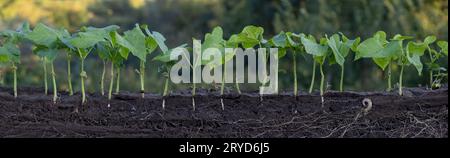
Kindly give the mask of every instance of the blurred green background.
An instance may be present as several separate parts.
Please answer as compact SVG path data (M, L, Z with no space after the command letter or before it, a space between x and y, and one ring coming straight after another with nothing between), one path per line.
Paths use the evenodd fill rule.
M113 24L121 26L121 31L125 31L133 27L135 23L148 24L151 30L159 31L166 36L169 48L185 43L192 45L192 38L202 39L204 34L211 31L214 26L222 26L225 32L226 38L235 33L239 33L246 25L257 25L265 28L265 37L269 38L282 30L300 33L312 34L317 37L342 32L351 38L360 37L366 39L379 30L384 30L391 37L397 33L414 36L418 39L422 39L428 35L435 35L441 40L448 40L448 0L0 0L0 30L16 28L22 21L29 21L33 26L39 22L45 23L54 27L66 27L73 33L82 26L92 26L101 27ZM354 56L350 55L347 59L345 79L345 89L360 91L384 90L386 88L385 75L371 60L367 59L351 62ZM33 55L29 46L22 46L22 63L19 67L19 87L24 86L43 87L43 75L42 66L37 56ZM138 91L139 84L138 75L133 70L138 67L138 59L131 57L122 71L121 84L121 90ZM86 70L88 74L87 87L90 92L98 91L102 65L101 60L91 54L86 63ZM159 63L148 62L147 71L146 90L150 92L161 92L163 83L163 77L158 71ZM304 91L309 87L312 65L311 56L300 56L298 60L299 81L300 89ZM292 90L292 80L291 55L280 60L280 88L285 91ZM426 86L428 82L428 70L424 68L424 76L419 76L412 65L405 70L405 86ZM67 90L65 53L61 53L60 60L56 60L57 85L60 90ZM327 81L330 89L337 89L339 80L339 67L335 65L325 67ZM12 75L8 66L3 64L0 68L0 86L12 86ZM79 74L79 63L75 58L72 63L73 74ZM73 75L73 82L75 90L79 89L78 75ZM188 88L190 85L171 85L171 90ZM242 85L243 89L249 91L257 90L255 85ZM394 66L394 82L398 77L399 68ZM439 62L447 69L448 59L443 59ZM204 88L214 88L218 85L203 85ZM155 53L148 58L154 57ZM423 62L428 61L424 58Z

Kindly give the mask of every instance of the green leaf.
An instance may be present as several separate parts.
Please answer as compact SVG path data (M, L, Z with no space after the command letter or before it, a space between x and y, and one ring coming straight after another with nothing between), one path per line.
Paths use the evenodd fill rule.
M398 34L394 36L392 40L395 40L400 41L413 39L413 37L409 36L405 36Z
M85 29L87 33L88 32L97 36L100 38L106 39L110 41L112 40L110 34L112 32L113 32L117 31L120 27L116 25L111 25L101 28L92 27L88 27Z
M448 42L444 41L440 41L437 43L440 48L441 48L441 52L447 56L448 56Z
M383 56L379 56L378 52L380 52L388 42L387 43L386 37L386 33L382 31L378 31L373 37L368 39L364 41L357 47L356 52L355 60L357 60L361 58L372 58L376 57L379 58Z
M118 33L117 32L113 32L112 35L112 39L113 43L118 44L120 47L129 50L127 49L133 47L133 45L132 45L124 38Z
M261 43L260 42L258 39L251 38L246 35L241 33L242 34L238 34L238 39L240 42L243 48L247 49L248 48L252 48Z
M141 25L141 29L142 27L147 34L146 41L146 43L147 51L151 53L151 52L155 51L158 46L160 46L159 47L163 53L167 51L168 51L168 47L165 44L166 39L165 38L163 35L156 31L152 32L149 30L147 25Z
M18 27L16 31L10 30L5 30L0 32L0 37L6 37L4 41L6 42L10 42L14 44L17 44L22 41L26 40L26 35L31 32L29 25L27 22L24 22L23 24Z
M385 48L384 48L378 52L376 54L374 57L379 58L397 58L402 55L402 41L392 41L386 45Z
M58 32L52 28L49 27L41 23L40 23L38 24L37 24L33 31L28 34L27 34L26 38L27 38L37 45L42 45L48 47L52 47L52 45L56 45L55 44L58 39Z
M239 39L238 35L232 35L228 41L225 41L225 47L228 48L237 48L241 42Z
M102 60L106 60L110 58L111 57L110 50L106 47L109 47L109 43L107 42L101 42L97 43L95 47L95 51L94 51Z
M296 48L300 47L300 42L302 41L298 42L293 39L296 39L300 40L300 36L301 35L297 34L291 32L287 32L286 34L287 40L290 46Z
M288 40L287 36L284 32L280 32L279 34L275 36L270 40L273 45L274 46L279 48L283 48L288 47Z
M90 48L96 45L97 43L106 41L104 37L100 36L95 32L81 32L75 37L70 39L69 42L72 46L79 49L83 49Z
M90 54L93 48L89 49L82 49L78 48L77 51L80 58L85 59L86 59L86 58L89 54L89 52Z
M375 39L377 39L382 43L387 43L386 37L387 37L386 33L383 31L378 31L374 36Z
M341 41L339 36L340 35L336 34L334 35L328 39L327 43L330 48L331 48L334 58L334 59L340 66L344 65L345 59L346 56L348 55L350 48Z
M207 33L205 36L205 40L203 44L202 45L202 53L205 53L205 49L206 50L209 48L217 48L221 52L222 56L221 64L223 64L225 47L225 41L223 38L223 31L221 27L215 27L211 33ZM211 66L218 66L216 65L210 65L212 60L203 60L203 58L201 61L201 65L205 65L208 64Z
M421 75L422 75L423 64L422 63L420 57L424 55L425 51L428 47L430 41L428 41L423 43L409 42L407 45L407 49L406 47L407 53L407 58L409 62L415 66L420 76Z
M251 26L247 26L243 29L242 33L246 34L246 36L252 39L255 39L259 41L262 40L264 31L265 30L261 27Z
M117 43L122 46L128 49L133 55L137 57L142 61L146 62L146 57L149 52L147 52L147 48L146 47L147 43L147 39L142 31L139 26L136 26L133 30L125 31L123 39L119 36L117 36Z
M348 39L343 33L338 33L342 36L342 40L346 46L350 48L353 52L356 52L357 51L357 47L358 47L361 41L360 37L357 38L353 40Z
M170 57L172 54L176 56L180 55L178 54L173 54L176 53L181 53L178 51L176 52L173 50L181 48L186 48L187 44L183 44L183 45L177 47L169 50L164 53L162 53L152 59L155 61L159 61L167 64L174 62L175 61L170 60Z
M119 49L119 53L124 59L128 59L129 53L130 52L127 48L123 47L120 47Z
M56 59L58 52L59 51L55 49L51 49L42 47L38 47L33 50L38 56L48 59L47 60L47 62L52 62Z
M384 71L390 63L391 61L391 59L389 58L374 58L372 59L377 66L378 66Z
M14 44L11 42L7 42L1 47L0 48L0 62L9 62L20 63L20 51L18 47Z
M402 47L403 40L412 39L408 36L396 35L389 43L386 39L386 34L380 31L375 34L374 37L370 38L363 42L357 47L355 60L362 58L372 58L375 63L382 69L385 70L392 60L395 60L402 56L403 56L403 45Z
M278 51L278 58L280 58L284 57L287 53L287 52L286 48L279 48Z
M246 26L241 33L238 34L236 40L237 41L245 48L252 48L257 45L261 43L262 43L264 30L262 27L250 26Z
M424 44L425 42L428 46L429 45L433 43L437 40L436 36L427 36L424 41Z
M166 39L161 33L154 31L150 34L150 32L147 28L146 30L147 34L149 34L150 38L151 36L157 44L157 47L158 45L160 49L163 53L168 51L169 50L166 44L165 43Z
M376 56L378 51L379 53L384 47L384 43L378 39L376 38L369 38L361 43L357 48L355 59L356 60L360 59L361 58L368 58L379 57L381 56Z
M306 38L304 34L301 38L301 41L303 45L305 48L306 53L313 55L313 56L322 57L326 56L328 52L328 46L319 44L315 41L314 37L311 36L307 37Z
M217 48L222 52L223 52L225 41L223 38L223 31L221 27L217 27L213 29L212 33L207 33L205 36L205 40L203 44L202 45L202 52L209 48Z

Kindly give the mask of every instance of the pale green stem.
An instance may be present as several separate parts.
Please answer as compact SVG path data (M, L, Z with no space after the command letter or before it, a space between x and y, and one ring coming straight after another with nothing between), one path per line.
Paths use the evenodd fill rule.
M117 68L117 74L116 79L117 77L116 84L116 89L115 93L118 94L119 94L120 90L120 68Z
M221 88L221 94L220 92L221 96L220 100L221 102L222 110L224 110L223 96L224 94L225 80L225 76L224 74L226 73L222 73L222 77ZM224 64L224 70L222 71L226 72L226 67Z
M193 85L192 92L191 91L192 95L192 102L193 110L194 112L196 108L195 103L196 88L195 78L196 74L195 73L195 69L193 72L193 78L192 76L193 82L192 81Z
M311 81L309 91L309 93L312 93L314 85L315 80L316 68L316 62L313 62L312 78Z
M110 75L110 82L108 94L108 100L111 100L112 96L113 87L114 83L113 85L114 81L114 66L115 65L111 64Z
M341 67L341 71L340 86L340 92L343 92L343 88L344 76L345 67L343 64Z
M54 70L54 65L52 60L51 65L51 71L53 86L53 102L56 103L57 99L58 95L57 97L57 93L56 78L56 74Z
M81 70L80 74L81 84L82 100L82 104L85 104L86 102L85 86L85 85L84 81L87 76L85 71L84 70L84 59L81 59Z
M13 88L14 92L14 98L17 98L17 68L15 64L13 63L12 67L14 78Z
M402 89L403 83L403 79L404 65L402 65L401 68L400 76L399 81L399 95L401 95L402 97L403 93Z
M44 76L44 81L45 95L48 95L48 88L47 73L46 59L44 56L43 61Z
M101 79L100 84L101 94L103 97L105 92L104 91L104 80L106 72L106 62L107 61L103 60L103 66Z
M166 78L164 88L163 95L163 99L162 108L165 109L165 97L167 96L168 92L168 90L169 78Z
M73 94L73 89L71 79L71 57L69 54L67 61L67 77L68 75L67 81L68 79L69 94L71 97Z
M145 88L144 83L145 83L144 81L145 77L144 79L145 75L145 62L141 60L140 65L140 69L139 73L140 75L141 91L141 95L143 99L145 95Z
M297 65L295 51L293 54L293 67L294 83L294 94L297 98L298 92L297 73Z
M323 64L321 64L320 67L321 78L320 89L320 95L323 96L324 92L324 86L325 76L323 70Z
M433 81L434 81L433 77L434 73L433 75L433 70L432 69L428 70L430 71L430 77L429 75L430 81L430 88L433 89ZM434 61L433 56L431 52L431 50L429 47L428 49L430 60L430 61L433 65Z
M169 82L169 78L166 78L164 87L163 96L164 97L166 97L168 94L168 88Z
M267 77L266 79L267 75L265 75L264 76L263 83L261 85L261 91L264 92L264 87L266 83ZM267 55L262 59L264 59L263 62L265 64L267 64ZM263 95L264 94L260 93L260 100L262 103L263 99ZM267 68L264 70L263 70L265 74L267 74ZM260 49L261 47L261 42L259 45Z
M392 91L392 63L390 63L388 69L388 89L387 90L388 92Z

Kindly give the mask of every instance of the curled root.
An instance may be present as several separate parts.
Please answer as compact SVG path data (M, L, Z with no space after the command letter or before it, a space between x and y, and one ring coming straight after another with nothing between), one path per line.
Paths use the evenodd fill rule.
M363 107L362 112L363 110L364 114L366 114L371 110L373 105L372 104L372 100L368 98L364 98L366 99L363 99L362 103Z

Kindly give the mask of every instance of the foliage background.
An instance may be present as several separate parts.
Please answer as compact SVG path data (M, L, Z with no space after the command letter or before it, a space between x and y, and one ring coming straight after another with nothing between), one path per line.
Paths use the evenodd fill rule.
M213 27L220 25L224 28L226 37L239 32L245 25L257 25L265 27L265 37L269 38L280 31L301 32L314 35L318 37L335 33L342 32L353 38L359 36L365 39L380 29L386 31L390 37L397 33L414 36L421 40L428 35L436 35L439 39L448 41L448 0L0 0L0 30L15 28L23 21L28 21L33 25L42 22L55 27L67 27L72 33L82 26L94 26L101 27L113 24L119 25L122 31L132 28L136 22L148 24L151 29L163 33L168 39L168 46L173 47L185 43L192 44L192 38L201 39L204 34L211 31ZM354 56L349 56L347 60L345 79L345 89L362 91L367 90L383 90L386 86L384 72L377 68L371 60L360 60L356 62L350 62ZM43 86L43 74L39 59L31 53L30 46L22 46L22 63L19 67L19 86ZM138 91L138 76L133 70L138 67L136 58L130 58L122 72L122 89L130 91ZM101 73L101 61L96 57L91 55L86 62L87 72L89 77L87 81L88 88L90 92L97 91ZM147 66L147 78L146 89L152 92L159 92L162 88L162 76L158 71L158 63L150 62ZM281 59L280 68L280 87L284 90L292 89L291 55ZM300 88L304 91L308 86L310 80L312 64L310 56L303 56L298 64ZM412 66L407 68L405 78L407 86L425 86L428 80L427 76L418 76ZM61 90L67 89L66 78L66 61L61 59L56 61L57 82ZM326 71L328 84L330 89L337 89L339 76L339 70L337 66L327 66ZM12 74L8 72L8 65L0 65L0 85L9 86L12 81ZM73 60L74 74L78 74L79 61ZM78 77L74 76L73 81L76 91L79 86ZM248 85L243 88L249 90L256 90L256 85ZM398 77L398 67L394 67L394 80ZM441 63L447 68L448 59L442 59ZM172 88L187 88L188 85L182 85ZM214 85L203 85L207 88L213 88ZM58 58L65 58L64 52Z

